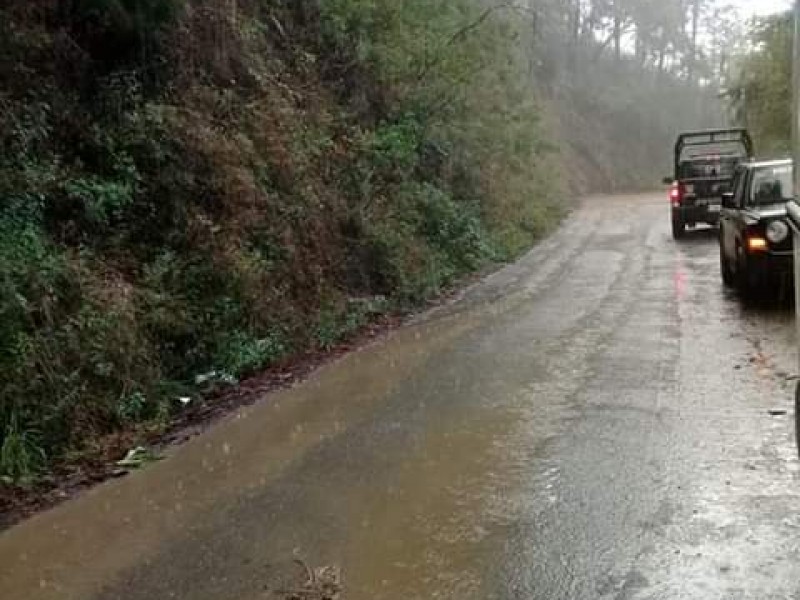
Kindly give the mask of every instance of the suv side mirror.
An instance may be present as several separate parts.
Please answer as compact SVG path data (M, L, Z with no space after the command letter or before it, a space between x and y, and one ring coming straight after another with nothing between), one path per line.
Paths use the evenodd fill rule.
M662 181L663 184L666 185L672 185L673 181L674 183L674 178L670 177L664 177Z
M722 208L734 208L734 192L724 192L722 195Z

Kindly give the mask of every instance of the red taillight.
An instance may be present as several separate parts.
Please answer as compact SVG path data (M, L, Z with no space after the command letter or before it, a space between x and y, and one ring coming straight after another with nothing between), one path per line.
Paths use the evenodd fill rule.
M670 199L673 205L680 205L683 196L682 189L680 183L676 182L671 185L669 195Z

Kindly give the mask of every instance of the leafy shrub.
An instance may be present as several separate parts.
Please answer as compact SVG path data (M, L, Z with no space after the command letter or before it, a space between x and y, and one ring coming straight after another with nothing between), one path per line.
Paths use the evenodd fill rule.
M0 437L0 480L10 483L20 482L24 484L29 481L45 467L46 461L46 455L41 445L40 435L31 430L22 430L16 416L12 416Z
M128 394L123 395L119 400L117 407L116 414L117 418L123 423L136 423L142 421L146 417L148 405L147 397L141 392L135 391Z
M218 347L213 363L222 371L235 377L239 377L250 374L275 362L284 357L288 350L284 334L275 331L266 337L258 338L242 331L234 331L220 337L218 341Z
M368 323L370 319L385 312L388 308L385 297L377 296L373 298L352 298L338 305L330 304L323 307L318 316L314 334L316 345L324 350L329 350Z
M404 176L412 175L419 162L419 147L423 133L420 124L411 115L395 123L384 123L370 134L368 144L369 153L368 160L373 167L383 173Z
M465 202L459 204L446 192L428 184L413 187L406 192L413 197L420 217L417 225L418 231L430 245L447 258L457 272L461 273L476 269L493 256L493 251L485 228L481 221L478 207Z
M122 211L133 203L134 197L134 189L131 183L105 180L97 177L73 179L65 184L66 201L77 202L82 206L84 217L88 224L101 227L110 225L114 219L119 218Z

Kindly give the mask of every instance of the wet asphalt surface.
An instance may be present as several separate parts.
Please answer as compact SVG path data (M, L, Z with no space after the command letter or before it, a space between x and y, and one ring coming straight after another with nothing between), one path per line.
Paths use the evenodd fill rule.
M669 238L666 200L655 195L589 199L556 234L525 258L466 291L455 303L434 311L380 343L342 359L293 390L276 394L171 453L169 458L123 480L112 482L0 535L0 596L4 600L244 600L273 597L297 555L313 565L341 566L347 599L523 599L527 600L662 599L800 599L800 474L793 444L792 388L797 371L793 311L778 301L745 306L720 284L715 233L699 230L677 245Z

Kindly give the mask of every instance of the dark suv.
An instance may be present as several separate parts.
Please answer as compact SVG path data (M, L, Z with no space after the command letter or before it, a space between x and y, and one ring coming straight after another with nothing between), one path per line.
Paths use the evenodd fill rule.
M753 153L753 143L746 129L720 129L685 133L679 136L674 149L674 177L665 178L664 182L670 186L671 216L673 238L680 239L684 234L687 226L693 227L698 223L706 223L713 226L718 224L722 195L730 190L734 173L739 164L749 159Z
M746 163L736 168L732 191L724 194L719 233L721 275L726 285L737 285L741 292L747 294L791 275L793 267L793 242L787 218L786 204L792 198L793 180L793 162L788 160Z

